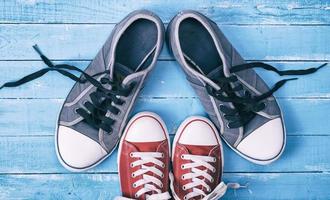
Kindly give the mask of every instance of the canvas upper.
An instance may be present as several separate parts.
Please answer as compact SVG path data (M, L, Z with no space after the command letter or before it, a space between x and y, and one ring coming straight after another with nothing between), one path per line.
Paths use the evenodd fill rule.
M285 144L285 129L283 123L283 118L278 104L275 98L272 94L287 82L295 79L285 79L278 82L270 89L253 68L258 67L278 73L280 75L301 75L313 73L323 66L302 70L294 70L280 71L273 67L267 64L258 62L247 64L244 60L223 34L215 23L200 13L195 11L183 11L173 18L167 29L167 41L171 51L176 59L182 67L188 80L197 94L210 118L219 130L224 141L234 150L240 155L252 162L259 164L267 164L277 159L283 151Z
M188 118L181 124L176 133L173 144L172 157L172 162L173 174L171 177L171 189L175 200L207 200L218 199L225 194L227 187L222 181L223 165L223 151L219 135L215 127L210 120L204 117L196 116Z
M170 149L170 142L166 127L164 123L159 116L154 113L148 112L142 112L135 115L128 124L125 130L119 146L118 157L118 164L120 183L122 193L122 197L117 197L116 200L126 199L145 200L166 200L171 198L169 191Z
M56 146L59 158L62 164L67 168L71 170L78 171L90 168L96 165L111 153L114 149L118 142L131 110L148 74L155 64L162 47L164 27L160 19L154 14L145 10L139 10L130 14L117 24L109 37L94 59L84 72L94 77L107 90L104 92L89 81L83 83L77 82L73 87L67 97L60 112L56 137Z

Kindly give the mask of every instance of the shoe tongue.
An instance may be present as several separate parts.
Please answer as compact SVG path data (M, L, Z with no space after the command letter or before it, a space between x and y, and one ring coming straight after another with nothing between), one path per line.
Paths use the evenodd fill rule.
M206 76L207 77L212 80L217 78L219 77L223 77L224 75L223 69L223 65L221 65L206 73L204 71L202 66L200 66L193 61L190 57L185 54L184 55L184 56L186 60L190 65L193 69L194 69L199 73Z
M207 74L206 75L209 79L214 80L218 79L220 77L224 77L223 71L223 67L221 66L220 66L216 68L211 71Z
M208 146L192 145L184 145L189 152L189 153L193 155L208 156L210 152L215 146Z
M114 75L116 79L121 81L127 77L129 75L133 73L134 73L131 69L120 63L118 63L116 62L114 66Z

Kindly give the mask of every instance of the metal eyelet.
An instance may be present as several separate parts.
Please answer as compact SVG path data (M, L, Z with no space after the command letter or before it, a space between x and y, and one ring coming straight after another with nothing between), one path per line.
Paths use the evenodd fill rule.
M209 182L213 183L214 182L214 178L211 178L211 181Z
M215 158L213 158L213 162L216 162L218 160Z
M184 155L182 153L181 158L182 159L184 159Z
M216 171L216 169L214 168L211 170L214 174Z
M185 167L183 163L181 166L181 169L185 169Z
M132 169L134 167L133 163L131 163L130 166Z
M160 177L163 178L164 178L164 174L162 173Z
M134 198L138 198L138 195L137 194L133 195L136 197Z
M161 158L164 158L164 153L161 153Z
M209 188L207 188L207 192L211 192L211 189Z
M133 178L137 177L136 176L135 173L132 173L131 176Z
M184 200L188 200L189 199L185 196L184 195Z
M185 180L185 176L183 174L181 177L182 180Z
M78 114L77 110L80 108L75 108L74 111L77 115Z
M136 183L133 183L132 186L134 188L138 187L137 186Z
M161 183L160 187L163 188L163 184Z
M185 191L186 189L186 187L184 186L182 186L182 190Z
M163 163L161 167L164 168L165 168L165 164Z
M132 159L133 157L133 153L132 152L129 154Z

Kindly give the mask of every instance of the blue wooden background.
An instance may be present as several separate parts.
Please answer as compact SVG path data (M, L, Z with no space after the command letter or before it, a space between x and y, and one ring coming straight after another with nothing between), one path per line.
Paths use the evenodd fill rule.
M84 69L100 48L116 23L133 10L143 8L153 10L166 24L179 11L185 9L195 9L205 14L218 23L225 34L246 60L253 61L262 61L273 64L280 69L295 69L316 66L330 60L330 2L311 0L262 0L258 1L238 0L215 1L141 0L104 1L100 0L0 0L0 83L15 79L39 69L45 67L31 46L37 42L45 54L58 63L69 63ZM120 193L118 182L116 159L117 152L96 168L83 173L71 173L63 168L56 158L54 146L54 134L57 115L65 97L74 83L55 73L50 73L42 78L18 88L0 90L0 199L111 199ZM247 188L228 191L224 199L330 199L330 68L325 68L320 72L289 83L276 94L283 110L287 129L287 147L282 157L276 162L268 166L257 166L244 160L225 147L225 181L247 184ZM154 70L151 75L138 101L135 112L146 110L155 112L162 116L173 135L180 122L190 115L205 114L198 99L184 77L183 72L165 47ZM270 85L281 78L273 74L260 70L258 72Z

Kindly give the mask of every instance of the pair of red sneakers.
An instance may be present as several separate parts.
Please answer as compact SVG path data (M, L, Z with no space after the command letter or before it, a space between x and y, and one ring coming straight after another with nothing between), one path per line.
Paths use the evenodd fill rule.
M223 164L222 147L218 132L214 126L207 118L194 116L187 119L181 124L175 135L171 155L170 141L166 127L164 123L158 115L148 112L143 112L137 114L130 120L120 142L118 159L121 188L123 196L116 199L160 200L165 200L173 198L186 200L197 199L218 199L225 193L227 186L221 181L223 170ZM173 173L170 173L170 162L172 162L172 167Z

